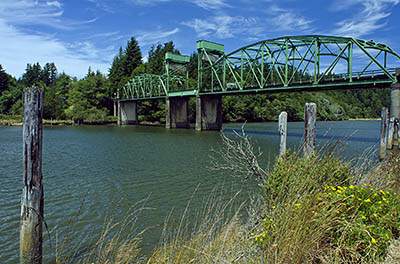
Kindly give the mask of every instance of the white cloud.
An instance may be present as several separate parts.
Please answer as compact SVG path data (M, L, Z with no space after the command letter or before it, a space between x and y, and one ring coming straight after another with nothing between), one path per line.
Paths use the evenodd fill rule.
M155 31L151 31L139 33L137 38L136 39L140 44L140 46L144 46L152 44L155 44L164 41L169 37L179 32L179 28L176 28L170 31L163 31L159 30Z
M186 0L186 1L196 5L204 9L211 10L215 10L220 9L226 7L230 7L230 5L226 3L226 0ZM155 5L159 3L167 2L171 2L174 0L124 0L130 3L137 5L146 6L151 6ZM88 0L92 2L94 0Z
M101 50L93 45L89 38L84 41L78 41L74 43L70 43L64 42L57 38L53 35L44 31L40 32L29 30L37 25L43 25L61 30L71 30L76 29L83 24L93 23L96 19L92 19L87 21L78 21L68 20L63 17L62 3L60 1L18 0L1 0L0 5L0 62L7 72L17 77L21 76L25 69L27 63L34 63L38 62L43 65L48 62L54 62L57 66L59 71L63 71L74 76L81 77L86 73L89 65L106 73L114 52L114 47L109 47Z
M190 0L190 2L191 2L202 8L207 9L220 9L225 7L229 7L231 6L226 3L225 4L225 0Z
M212 36L220 39L231 38L241 33L245 33L249 35L257 33L259 29L256 24L256 18L246 18L241 16L215 15L217 16L210 17L204 20L196 18L190 21L183 22L182 24L194 29L198 37L208 37Z
M53 6L59 8L61 8L61 3L57 1L49 1L45 3L49 6Z
M168 2L172 0L126 0L127 2L132 3L136 5L146 6L150 6L154 5L158 3L164 2Z
M311 27L312 21L307 19L300 15L298 15L296 11L289 9L282 8L276 5L271 5L267 11L270 16L267 22L273 25L273 31L295 32L298 34L305 32L311 31Z
M71 44L66 44L53 37L36 34L27 34L20 31L16 28L10 25L2 19L0 19L0 53L1 63L7 72L17 77L21 76L25 69L27 63L34 63L38 62L43 65L47 62L54 62L60 72L64 71L73 76L82 77L87 71L89 65L94 69L99 70L106 73L112 58L113 51L109 49L101 50L97 49L90 42L86 42Z
M63 15L63 10L58 6L52 2L54 4L46 4L50 2L43 2L28 0L1 0L0 5L0 17L5 20L12 24L19 25L33 24L38 25L46 25L54 27L65 27L59 22L61 22L59 18Z
M344 36L359 37L366 35L372 34L377 30L385 26L387 22L386 20L391 14L391 8L396 5L400 3L400 0L348 0L347 3L340 1L338 3L338 10L342 10L350 8L356 9L355 5L361 6L362 10L353 17L348 19L342 20L336 24L338 28L332 32L334 33L332 34Z
M63 17L64 11L62 8L62 4L58 1L46 1L46 2L35 0L1 0L0 5L0 17L12 25L18 25L22 26L31 25L44 25L53 28L65 30L66 29L72 30L78 25L92 23L97 20L96 18L85 21L69 21Z

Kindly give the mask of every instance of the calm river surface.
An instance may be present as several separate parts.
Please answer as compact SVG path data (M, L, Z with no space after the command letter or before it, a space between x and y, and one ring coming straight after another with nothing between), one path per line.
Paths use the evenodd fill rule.
M257 187L255 181L244 184L241 180L225 174L210 172L207 168L210 164L209 156L212 148L217 148L222 144L219 132L198 132L192 129L167 130L161 127L109 126L79 126L77 127L45 127L43 149L43 174L45 193L45 216L50 233L51 245L46 231L44 231L45 249L45 263L50 262L55 254L56 237L60 238L67 233L75 232L73 238L77 251L85 249L90 241L99 235L107 215L114 213L116 220L121 219L135 203L145 200L135 207L145 206L149 208L141 212L135 225L137 231L152 226L144 235L143 248L146 253L159 243L162 226L167 216L173 211L170 221L172 225L179 220L186 205L191 200L190 208L199 208L206 197L217 187L228 201L238 190L243 189L240 199L245 200ZM18 263L19 243L19 214L22 183L22 127L0 127L0 263ZM378 148L379 134L379 121L344 121L342 122L318 122L317 144L323 144L329 138L336 138L353 135L348 140L343 156L349 159L359 156L368 148L374 151ZM244 128L264 154L262 158L265 164L272 163L279 147L278 123L248 123ZM292 149L297 148L303 133L303 123L288 123L288 146ZM233 136L233 130L240 130L241 124L224 124L224 129L229 137ZM69 231L70 222L82 206L82 210L76 220L73 231Z

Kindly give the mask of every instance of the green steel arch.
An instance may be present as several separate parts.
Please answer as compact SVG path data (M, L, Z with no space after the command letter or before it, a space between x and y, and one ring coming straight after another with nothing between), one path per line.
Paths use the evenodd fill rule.
M189 83L188 70L189 57L171 53L165 53L165 72L159 75L146 73L138 75L128 81L122 89L120 94L122 99L133 100L138 100L164 98L173 95L182 95L182 91L188 90Z
M395 66L400 66L400 56L388 46L384 44L352 38L315 35L290 36L261 41L241 48L228 54L224 54L222 45L201 40L197 44L199 52L199 71L198 88L199 94L227 94L245 92L263 92L301 90L337 89L356 88L379 86L387 86L398 81Z
M127 83L120 93L123 100L141 100L180 96L191 96L211 94L230 94L264 92L279 92L300 90L344 89L355 88L387 87L391 84L398 82L398 72L395 68L400 66L400 56L388 46L384 44L352 38L315 35L308 35L304 36L289 36L260 41L238 49L226 55L223 45L203 40L197 42L198 58L198 74L197 87L189 85L188 67L189 57L167 53L165 59L165 72L160 75L146 74L136 76Z

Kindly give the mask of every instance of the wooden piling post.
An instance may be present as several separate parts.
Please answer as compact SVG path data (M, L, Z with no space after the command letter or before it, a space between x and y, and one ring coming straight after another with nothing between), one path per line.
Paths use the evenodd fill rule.
M398 153L399 149L400 131L400 123L399 119L395 118L394 121L394 131L393 148L393 153Z
M381 132L380 145L379 160L383 160L386 156L387 140L386 142L387 126L388 109L385 107L382 108L381 117Z
M20 238L20 264L38 264L42 263L42 227L44 211L44 203L42 173L42 149L43 127L42 121L43 115L43 106L44 90L34 86L24 90L24 107L23 130L23 187L21 201Z
M122 115L121 110L121 103L118 99L117 108L117 124L118 126L122 124L121 120L122 116L120 115Z
M392 150L393 146L394 135L395 131L395 126L394 121L395 123L395 118L391 117L389 120L387 128L388 129L387 138L387 146L386 146L388 150Z
M281 112L279 116L279 124L280 142L280 149L279 156L282 156L286 151L286 147L287 129L287 113L285 112Z
M304 119L305 123L304 138L305 142L304 143L304 155L306 156L310 156L312 152L313 152L315 148L316 132L316 118L317 108L315 103L306 103L305 108Z

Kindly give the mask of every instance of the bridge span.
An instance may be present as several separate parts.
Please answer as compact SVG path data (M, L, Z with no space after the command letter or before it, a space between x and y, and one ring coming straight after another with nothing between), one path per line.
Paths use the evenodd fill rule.
M400 56L388 46L380 43L352 38L315 35L306 36L290 36L260 41L238 49L230 53L225 52L224 45L204 40L197 41L198 61L197 83L193 84L188 71L189 57L170 53L165 54L165 72L159 75L149 74L143 74L136 76L127 82L125 86L119 89L118 96L115 100L118 104L118 124L138 124L137 103L144 100L166 99L166 128L189 128L189 97L196 97L196 130L220 130L222 125L222 108L221 97L225 95L303 91L313 91L347 89L391 88L391 96L390 117L400 118L400 91L399 76Z

